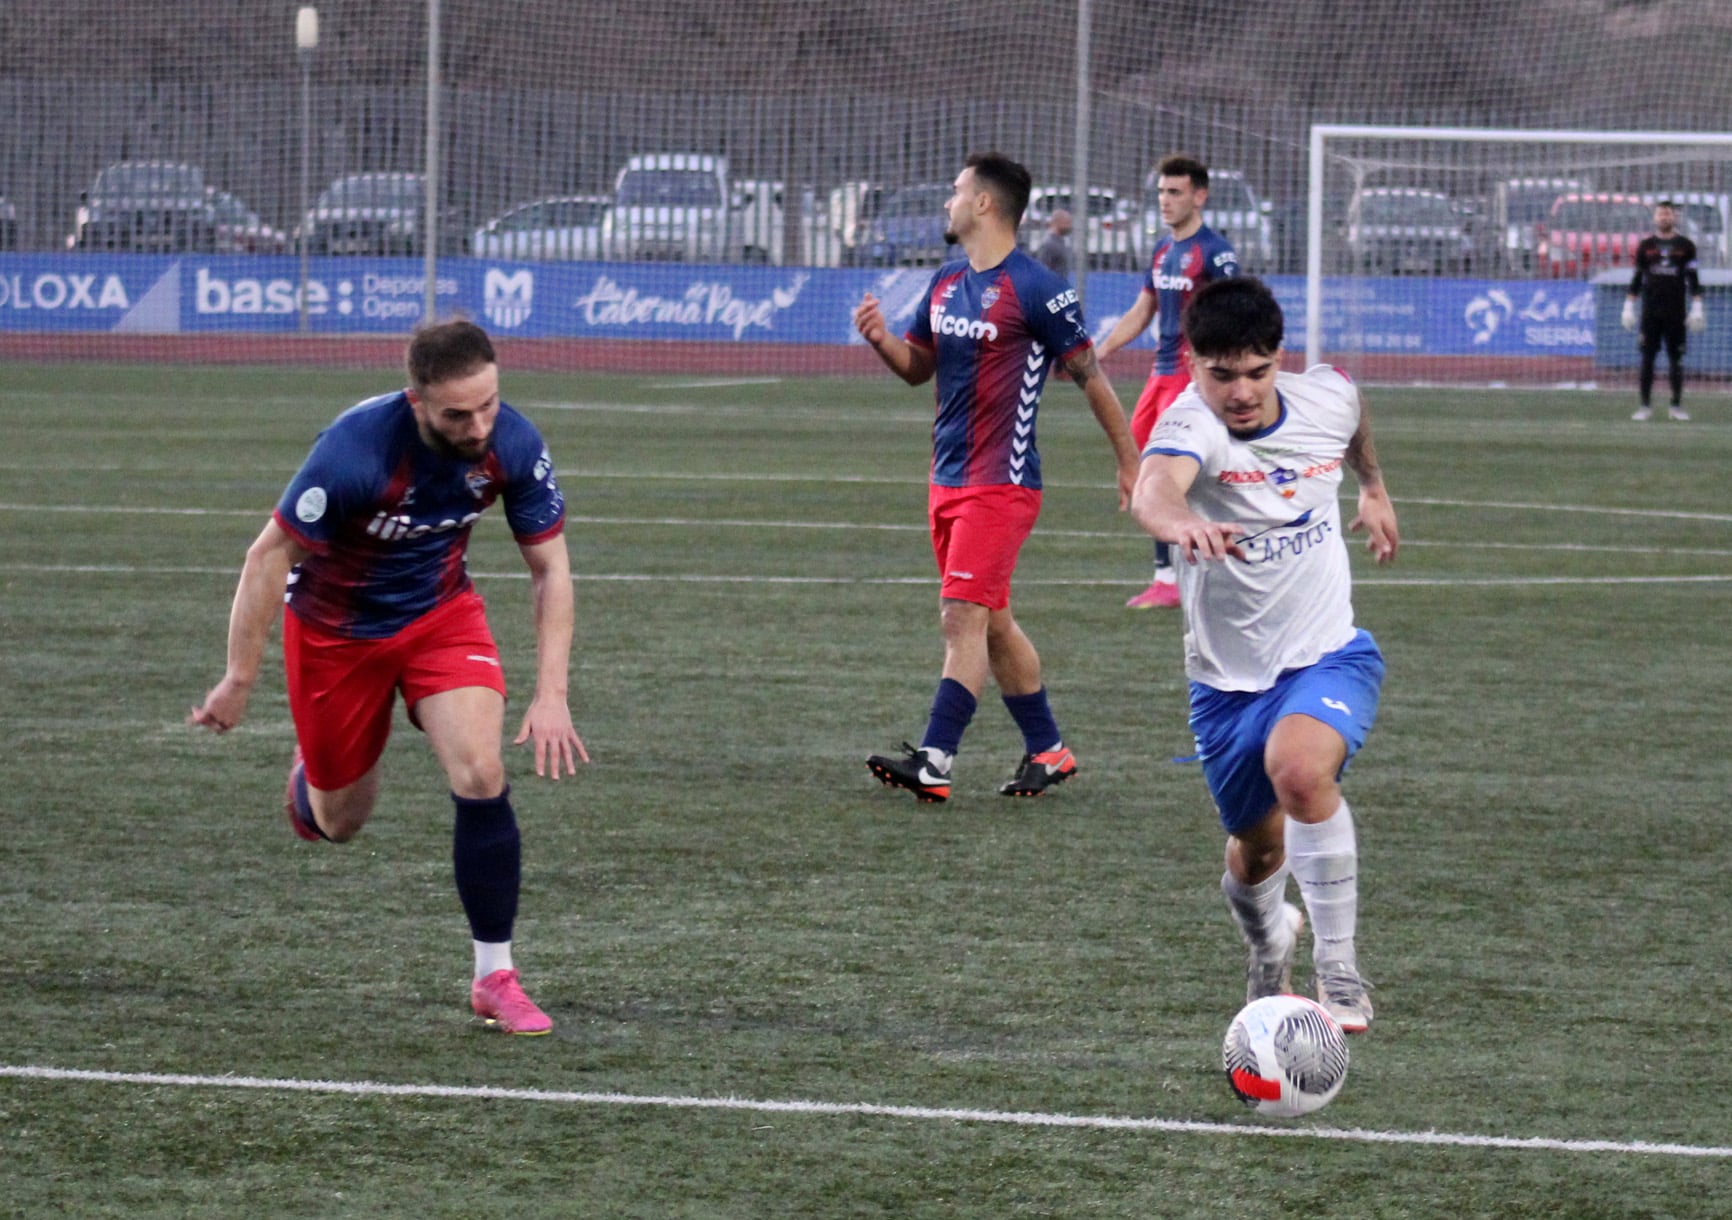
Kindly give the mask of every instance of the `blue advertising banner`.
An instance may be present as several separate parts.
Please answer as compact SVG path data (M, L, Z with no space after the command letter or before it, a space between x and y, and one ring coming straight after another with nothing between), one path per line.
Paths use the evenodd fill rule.
M440 311L463 311L504 336L719 341L740 343L857 344L851 312L866 291L879 297L892 328L905 327L930 280L931 270L582 263L504 263L456 257L441 262L436 285ZM0 254L0 331L292 334L302 325L299 260L281 256ZM1596 347L1594 286L1587 283L1340 277L1326 283L1323 340L1328 351L1439 356L1593 356ZM402 334L420 320L423 298L422 264L417 259L319 258L310 260L305 296L307 329L320 334ZM1088 278L1088 316L1098 340L1134 302L1143 280L1139 274L1098 272ZM1289 347L1298 347L1305 328L1304 277L1275 276L1268 279L1287 312Z

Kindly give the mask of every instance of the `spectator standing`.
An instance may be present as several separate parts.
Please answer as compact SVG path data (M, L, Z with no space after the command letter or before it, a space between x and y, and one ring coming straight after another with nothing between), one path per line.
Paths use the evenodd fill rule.
M1073 229L1073 217L1067 209L1060 208L1054 211L1048 221L1046 237L1035 252L1036 259L1055 274L1067 280L1071 280L1071 258L1069 237Z

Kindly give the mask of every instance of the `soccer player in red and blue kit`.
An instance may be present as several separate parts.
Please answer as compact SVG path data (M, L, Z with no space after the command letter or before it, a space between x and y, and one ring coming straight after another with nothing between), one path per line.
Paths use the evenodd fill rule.
M320 436L246 557L230 615L226 673L188 720L224 734L241 720L258 676L271 626L285 601L283 648L297 746L284 807L290 826L303 840L346 842L369 820L378 790L378 771L398 691L448 776L455 813L453 857L456 887L473 935L472 1009L486 1023L514 1034L546 1034L552 1022L523 992L510 952L520 884L521 843L501 757L505 688L498 652L465 564L472 523L498 498L531 575L538 655L536 688L515 743L534 743L536 772L556 779L588 757L569 715L567 680L574 613L562 498L547 449L533 424L500 400L495 352L486 332L464 320L420 328L407 347L409 388L362 402L339 416Z
M1190 155L1178 154L1165 158L1158 167L1157 186L1161 216L1170 231L1156 246L1138 299L1099 346L1101 359L1136 339L1154 321L1158 348L1152 370L1133 412L1131 430L1139 451L1145 446L1159 416L1192 381L1187 368L1188 347L1181 324L1184 307L1206 283L1238 275L1238 258L1227 240L1202 223L1202 211L1207 201L1209 174L1207 167ZM1129 608L1177 607L1180 603L1176 574L1167 542L1154 543L1155 573L1149 586L1126 601Z
M909 790L922 802L945 801L950 795L952 762L990 675L1024 738L1025 752L1016 773L999 791L1010 796L1036 796L1076 774L1075 756L1066 748L1048 702L1038 654L1009 610L1010 583L1020 549L1033 527L1041 502L1041 471L1034 430L1041 390L1054 361L1062 362L1113 445L1121 510L1126 509L1139 462L1121 405L1098 365L1073 288L1018 247L1015 235L1029 197L1030 175L1024 167L998 153L970 155L946 205L950 241L960 244L967 258L940 266L906 335L890 334L878 300L868 293L854 312L855 327L890 369L912 386L936 377L937 411L929 493L929 526L940 576L943 671L920 747L905 746L902 756L870 756L867 766L884 784Z

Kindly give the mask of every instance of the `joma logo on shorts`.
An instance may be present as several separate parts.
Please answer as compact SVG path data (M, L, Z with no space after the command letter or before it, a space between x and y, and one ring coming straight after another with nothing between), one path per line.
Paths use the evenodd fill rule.
M951 316L941 307L934 307L931 312L931 328L936 335L949 335L976 340L983 339L994 341L998 336L998 329L995 323L978 320L970 320Z
M383 541L397 541L422 537L429 534L448 532L466 527L482 515L478 512L469 513L459 519L446 519L436 524L413 525L409 516L393 515L382 511L376 514L364 532Z

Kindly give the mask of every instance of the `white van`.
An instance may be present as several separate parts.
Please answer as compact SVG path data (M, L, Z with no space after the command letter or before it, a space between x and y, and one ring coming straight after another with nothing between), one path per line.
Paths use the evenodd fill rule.
M631 155L616 177L613 202L603 221L603 249L608 259L632 261L724 262L740 258L740 242L733 230L728 162L725 157L694 153L652 153Z

